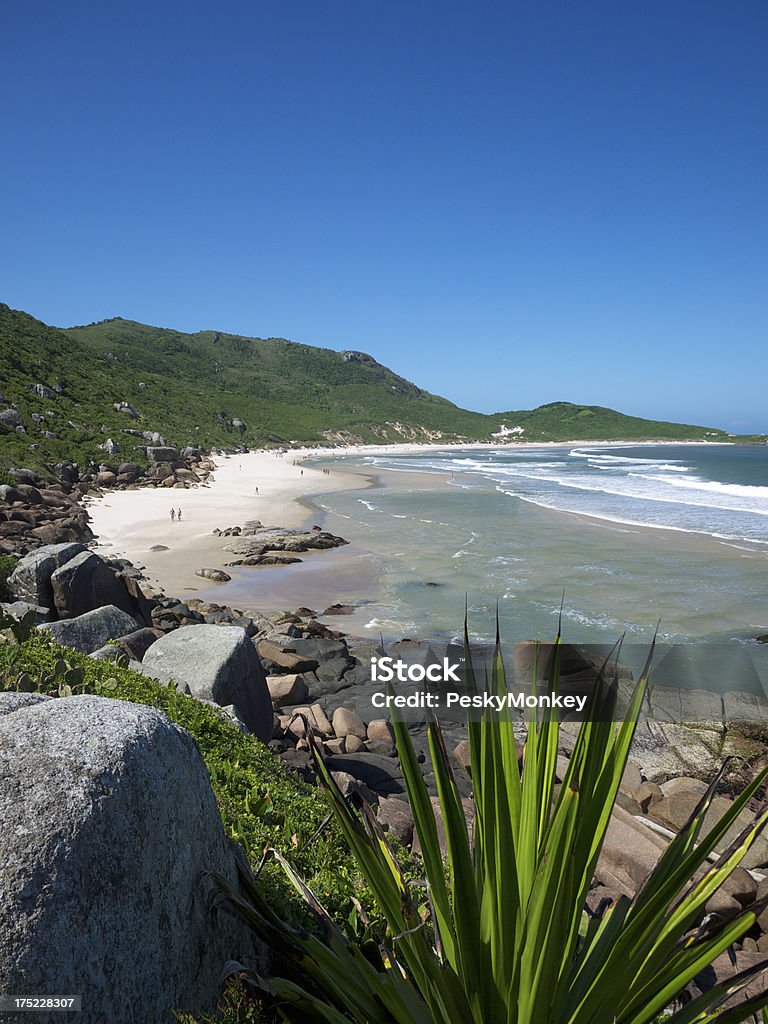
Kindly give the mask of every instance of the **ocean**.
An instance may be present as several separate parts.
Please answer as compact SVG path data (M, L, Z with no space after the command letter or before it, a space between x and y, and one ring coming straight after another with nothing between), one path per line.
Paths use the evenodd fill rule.
M354 468L381 480L384 486L320 496L313 503L325 513L324 527L342 534L369 557L371 589L342 628L359 634L394 638L447 639L461 634L466 600L471 637L484 642L493 639L497 606L504 637L510 640L554 638L562 601L564 640L575 643L612 643L624 634L628 641L648 643L659 623L659 637L665 642L724 642L754 645L755 636L768 632L768 446L634 445L623 446L575 445L561 446L363 454L317 460L328 467Z

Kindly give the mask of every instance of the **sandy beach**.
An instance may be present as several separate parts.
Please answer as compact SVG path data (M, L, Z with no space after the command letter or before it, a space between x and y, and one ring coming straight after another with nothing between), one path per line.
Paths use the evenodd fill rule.
M153 585L171 594L211 588L210 584L195 575L196 568L219 568L234 556L222 550L226 539L214 536L213 531L257 520L267 526L299 527L312 518L309 509L299 501L309 495L367 485L359 476L335 471L329 474L299 462L311 452L296 450L284 454L262 451L236 455L213 455L217 467L208 484L186 490L151 488L109 492L88 502L92 528L98 539L96 550L101 554L126 557L142 568ZM171 508L181 511L181 519L170 520ZM151 550L160 544L168 550Z
M194 574L199 567L220 568L234 556L223 550L227 539L214 536L213 531L257 520L266 526L297 527L313 523L310 500L313 495L372 486L376 482L361 472L333 468L327 474L306 460L329 456L393 451L408 452L431 450L436 446L416 444L366 447L294 449L283 453L267 450L234 455L220 454L211 456L217 467L208 484L184 490L158 488L112 491L87 501L92 530L98 539L95 550L104 555L125 557L143 569L152 586L169 594L204 593L212 598L218 588ZM296 584L297 595L308 590L317 592L316 577L323 565L332 565L340 583L350 584L353 572L348 553L342 548L331 552L307 553L306 562L288 568L233 570L233 581L242 574L258 572L266 588L279 581L284 584L289 571ZM171 509L182 510L181 521L169 518ZM168 550L151 550L161 545Z
M480 451L498 448L499 444L478 443L461 445L408 444L295 449L284 452L266 450L233 455L213 454L216 470L206 485L185 489L146 488L108 492L87 502L99 554L125 557L143 570L152 587L168 594L219 600L234 606L268 610L295 605L326 605L337 601L354 603L373 594L376 584L376 564L370 553L358 545L304 554L300 563L288 567L264 568L226 568L234 556L223 549L229 539L216 536L213 531L257 520L266 526L307 527L322 521L322 512L316 511L311 499L327 493L381 486L403 474L378 467L369 471L358 466L346 469L341 461L326 472L313 461L326 456L335 458L370 454L435 452L474 449ZM197 568L225 568L233 578L229 584L213 584L195 575ZM442 482L440 475L409 473L408 488L436 489ZM578 443L557 442L548 444L515 444L515 448L569 447ZM181 521L170 519L171 508L182 510ZM344 535L341 520L326 527ZM601 448L618 442L599 442Z

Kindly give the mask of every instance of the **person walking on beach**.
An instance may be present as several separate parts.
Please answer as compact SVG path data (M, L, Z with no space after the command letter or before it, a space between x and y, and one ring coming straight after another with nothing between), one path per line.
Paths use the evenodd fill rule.
M177 514L177 518L179 522L182 520L182 512L181 508L179 508Z
M173 523L175 520L175 510L172 508L170 511L170 518Z

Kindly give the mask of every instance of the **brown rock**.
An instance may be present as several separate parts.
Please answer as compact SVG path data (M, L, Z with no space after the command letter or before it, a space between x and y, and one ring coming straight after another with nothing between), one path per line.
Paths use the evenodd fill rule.
M471 776L471 765L470 744L468 740L462 740L456 747L453 752L453 757L457 765L465 771Z
M661 824L677 832L685 825L694 809L707 789L707 784L701 780L682 776L669 780L661 785L661 798L652 804L650 811L652 817Z
M722 887L725 892L736 900L743 908L754 902L757 894L757 883L744 867L738 866L725 881Z
M267 639L263 639L256 642L256 649L262 661L271 663L287 672L297 673L312 672L317 668L319 663L313 659L299 655L289 649L286 649L274 641Z
M367 785L350 774L343 771L332 771L331 775L341 791L343 796L348 797L354 794L358 795L372 805L373 805L380 799Z
M272 702L276 707L298 704L306 700L309 692L306 683L301 675L293 674L267 676L267 684Z
M336 709L333 715L332 724L333 730L337 736L342 738L353 735L365 741L367 733L365 724L359 716L353 711L343 707Z
M736 916L742 910L742 906L740 902L721 888L715 892L705 905L705 910L708 914L712 913L717 915L724 919L729 919Z
M618 805L612 813L596 874L596 879L609 887L632 895L650 874L667 845L666 840L638 821Z
M643 782L634 793L634 798L640 806L642 812L646 813L651 805L663 797L661 789L657 784L650 782Z
M365 748L369 753L378 754L385 757L396 757L396 748L394 743L390 740L375 740L365 742Z
M697 975L691 987L694 995L707 991L716 984L726 981L738 973L759 964L764 961L763 954L741 950L736 950L735 954L736 966L731 963L730 951L719 956L710 967L705 969ZM744 1000L765 993L765 975L757 975L755 979L743 990L722 1005L729 1008Z
M385 719L377 719L369 722L367 728L367 738L371 741L385 739L394 740L394 732L390 722Z
M380 797L377 816L385 831L402 845L407 847L412 843L414 827L413 816L408 802L396 797Z

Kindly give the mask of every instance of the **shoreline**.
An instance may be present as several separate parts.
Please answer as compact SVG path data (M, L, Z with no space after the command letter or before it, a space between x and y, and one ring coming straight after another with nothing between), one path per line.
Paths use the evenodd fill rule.
M342 470L326 474L302 463L308 451L302 449L280 454L264 450L235 455L213 455L216 466L208 484L183 490L151 488L107 492L100 497L88 499L87 506L96 540L94 550L101 555L126 557L143 571L155 590L171 593L210 592L212 585L194 574L197 568L219 568L234 556L223 550L228 538L217 536L212 531L259 520L266 526L301 527L314 517L306 502L314 495L366 485ZM182 520L170 521L170 508L182 508Z
M230 569L231 583L213 585L194 574L198 568L224 568L233 555L223 549L228 540L212 532L256 520L268 526L309 528L327 515L313 500L323 494L388 486L387 477L402 479L402 471L380 467L344 467L344 457L438 452L593 447L627 447L705 444L730 447L732 442L664 442L644 441L579 441L447 444L411 443L290 449L283 452L265 449L239 454L212 454L216 467L208 484L183 490L147 488L109 492L86 501L96 542L93 548L102 555L126 557L143 572L150 585L159 593L193 596L209 601L223 600L265 610L296 601L297 587L305 594L297 603L314 605L370 599L377 588L371 553L356 544L331 552L307 552L296 565L271 568ZM449 479L443 474L410 471L408 486L436 490ZM627 523L634 530L678 534L674 529ZM599 517L553 510L559 514L579 515L595 524L610 523ZM314 467L315 460L338 459L338 467ZM182 521L170 522L169 508L182 508ZM338 578L338 585L322 578L327 571ZM236 594L251 590L248 600L238 599ZM695 535L714 540L709 534Z

